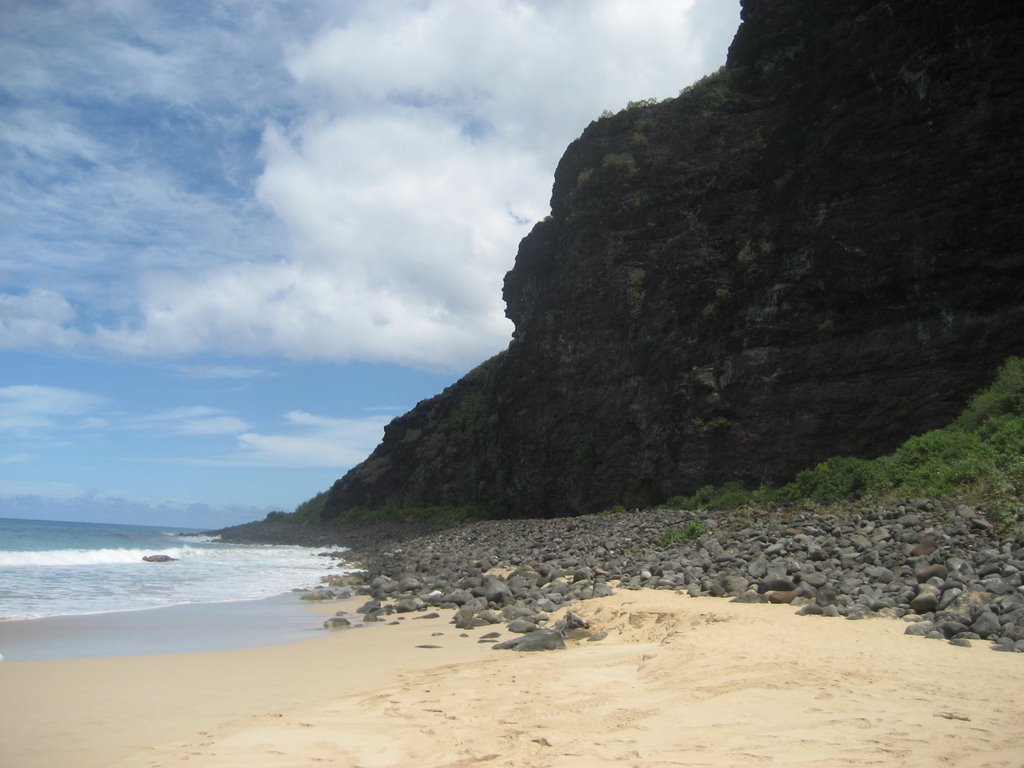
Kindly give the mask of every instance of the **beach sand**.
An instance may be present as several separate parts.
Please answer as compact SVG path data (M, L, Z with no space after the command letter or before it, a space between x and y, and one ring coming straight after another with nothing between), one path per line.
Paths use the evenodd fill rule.
M568 650L527 654L495 650L476 641L489 627L463 633L448 623L450 611L435 619L408 618L392 626L377 625L320 634L316 639L264 648L189 654L0 663L0 766L272 768L316 766L664 766L1024 766L1024 654L994 653L984 641L966 649L903 634L905 622L883 619L855 621L797 616L789 606L747 605L658 591L621 591L613 596L576 604L574 610L609 636L600 642L570 642Z

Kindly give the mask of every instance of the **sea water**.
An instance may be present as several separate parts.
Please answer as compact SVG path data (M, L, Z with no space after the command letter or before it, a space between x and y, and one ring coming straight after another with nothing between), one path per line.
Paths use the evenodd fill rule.
M182 605L255 600L317 585L333 561L319 556L324 548L227 544L199 533L164 527L11 519L0 518L0 620L95 614ZM167 562L145 562L143 556L166 555L175 560Z

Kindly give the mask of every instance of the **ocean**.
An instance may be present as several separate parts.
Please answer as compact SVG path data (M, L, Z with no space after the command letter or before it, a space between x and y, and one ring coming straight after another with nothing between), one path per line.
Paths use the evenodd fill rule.
M98 614L194 604L223 603L256 600L316 586L334 561L317 555L326 549L291 546L253 546L222 543L199 532L160 527L0 518L0 620ZM144 555L166 555L176 560L168 562L144 562Z

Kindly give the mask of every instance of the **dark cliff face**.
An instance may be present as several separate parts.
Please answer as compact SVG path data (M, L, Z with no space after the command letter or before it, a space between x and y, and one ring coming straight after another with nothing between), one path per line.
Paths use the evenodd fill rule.
M373 456L335 484L325 512L332 517L351 507L456 505L481 507L513 516L589 513L617 503L644 506L710 483L780 481L832 455L878 456L910 435L947 423L1008 355L1024 352L1024 259L1020 239L1024 217L1024 64L1015 44L1024 36L1024 7L1017 2L744 0L743 21L724 68L675 99L596 121L568 148L555 173L551 215L524 239L503 292L516 333L507 352L394 423Z

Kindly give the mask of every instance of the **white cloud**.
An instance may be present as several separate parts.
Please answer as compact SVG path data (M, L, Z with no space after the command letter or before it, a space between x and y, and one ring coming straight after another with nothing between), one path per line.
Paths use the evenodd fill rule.
M23 295L0 294L0 348L57 347L70 347L80 340L80 333L70 326L76 315L74 308L63 296L48 290L34 289Z
M91 413L101 405L102 400L90 394L66 388L35 385L13 385L0 387L0 431L22 434L59 428L80 428Z
M245 366L206 364L176 366L172 369L187 377L194 379L249 379L270 377L276 374L264 368Z
M240 460L251 464L272 466L344 468L353 466L364 459L381 440L384 427L392 418L375 416L359 419L329 418L298 411L286 413L285 420L293 428L286 434L245 433L239 436Z
M227 413L221 409L203 406L189 406L168 410L143 419L139 425L157 425L179 434L197 436L228 435L241 433L249 428L249 424L243 420Z
M50 286L44 306L35 307L36 324L0 325L0 345L94 345L124 354L166 357L212 352L340 361L358 359L457 370L505 346L512 326L503 316L501 282L528 227L546 214L554 165L567 144L604 108L618 109L631 99L668 96L723 62L730 34L727 22L705 41L694 19L738 18L738 4L712 0L596 0L592 2L512 0L283 5L215 3L196 12L145 2L66 6L64 15L18 11L10 28L35 28L36 36L21 35L1 63L19 103L0 138L18 160L8 192L0 192L0 210L21 211L18 227L0 237L0 275L15 275L19 297L41 284ZM60 46L31 46L28 39L61 40Z

